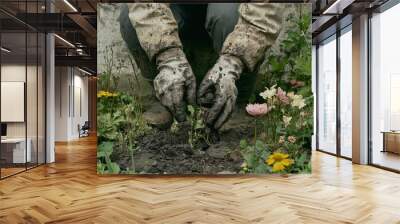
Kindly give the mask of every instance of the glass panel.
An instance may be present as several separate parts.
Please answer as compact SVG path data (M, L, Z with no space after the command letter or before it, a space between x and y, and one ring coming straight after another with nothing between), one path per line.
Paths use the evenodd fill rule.
M38 50L37 48L38 44L38 37L36 31L31 33L27 33L28 42L28 48L27 77L27 97L26 101L27 105L27 133L28 151L30 147L31 154L30 152L31 157L27 164L28 168L36 166L37 164L38 152L37 154L38 147L37 140L38 124L37 115L38 117L37 104L37 93L38 65L38 56L37 58Z
M28 169L37 165L38 155L38 142L37 144L38 120L37 118L38 114L38 110L37 106L38 102L37 86L38 74L38 36L37 32L33 30L28 30L27 37L27 90L26 108L27 112L27 141L28 145L27 149L31 151L30 157L31 156L30 160L27 164ZM37 1L33 2L27 2L26 12L31 14L33 13L37 13L38 9ZM39 17L33 17L32 20L34 20ZM37 21L31 21L34 23Z
M1 57L0 63L1 67L1 101L2 142L0 146L0 177L2 178L16 173L45 162L45 67L45 35L36 31L22 22L12 18L0 11ZM38 17L33 15L28 16L24 13L32 14L43 13L45 9L45 0L36 1L28 1L22 0L10 1L6 0L0 2L0 7L8 11L21 20L30 19L38 19Z
M46 58L45 49L45 35L40 33L39 35L38 56L39 61L38 66L38 163L41 164L45 163L45 62Z
M352 158L352 36L351 27L348 27L340 37L340 90L340 104L341 138L341 145L340 149L341 151L341 155L347 157Z
M2 47L8 49L7 51L2 50L1 65L1 118L2 126L1 154L2 178L25 170L26 161L30 161L30 155L31 151L26 151L26 131L25 108L26 74L26 33L1 33L1 39Z
M398 59L398 55L400 51L400 46L398 41L400 38L400 32L392 27L398 27L398 21L400 21L400 3L392 8L380 14L374 15L371 20L372 30L372 70L371 85L372 91L371 104L372 112L371 110L372 156L372 163L393 169L400 170L400 108L398 96L400 95L400 64Z
M318 120L319 118L318 127L318 149L332 153L336 153L336 42L335 35L328 40L320 45L318 49Z

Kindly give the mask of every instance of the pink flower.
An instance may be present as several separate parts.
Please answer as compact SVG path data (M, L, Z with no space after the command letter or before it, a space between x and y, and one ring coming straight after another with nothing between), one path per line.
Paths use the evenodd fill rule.
M265 104L248 104L246 107L246 109L247 113L251 115L251 116L258 117L266 114L270 109L267 104L263 103Z
M302 87L306 84L302 81L294 80L290 80L289 82L292 86L296 88Z
M287 96L285 91L283 91L279 86L276 94L276 95L279 100L285 104L289 104L289 98Z

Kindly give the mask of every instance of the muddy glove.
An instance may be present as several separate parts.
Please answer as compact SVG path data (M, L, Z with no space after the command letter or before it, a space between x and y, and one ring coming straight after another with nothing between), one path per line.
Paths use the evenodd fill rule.
M198 97L200 105L206 105L211 103L211 108L206 111L205 120L208 126L217 129L219 129L229 118L234 109L238 92L236 86L235 81L239 79L244 65L238 57L230 55L221 55L214 66L208 71L199 88Z
M187 60L181 48L171 48L160 53L156 58L157 68L159 72L154 81L154 87L156 96L160 101L162 105L168 108L178 122L186 121L186 109L187 103L191 104L195 104L196 80L190 65Z

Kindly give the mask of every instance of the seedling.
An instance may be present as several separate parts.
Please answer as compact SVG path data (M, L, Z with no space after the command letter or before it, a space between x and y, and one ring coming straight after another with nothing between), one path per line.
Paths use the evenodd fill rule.
M199 107L198 107L190 105L188 107L189 114L188 119L190 126L189 134L189 138L188 141L192 148L196 148L196 146L203 145L205 144L207 147L212 144L211 143L210 132L206 126L204 120L203 121L204 114L204 110Z

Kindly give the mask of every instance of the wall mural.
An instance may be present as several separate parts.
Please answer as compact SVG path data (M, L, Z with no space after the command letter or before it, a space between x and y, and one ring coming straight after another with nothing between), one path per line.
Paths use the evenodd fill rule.
M109 3L99 4L98 23L98 92L97 110L98 122L97 173L102 174L255 174L284 173L310 173L311 139L313 132L313 98L311 86L311 4L245 3L172 4L162 3Z

